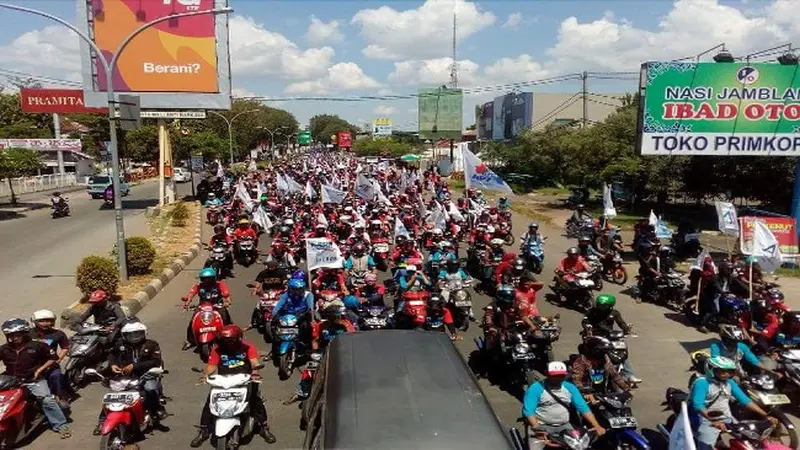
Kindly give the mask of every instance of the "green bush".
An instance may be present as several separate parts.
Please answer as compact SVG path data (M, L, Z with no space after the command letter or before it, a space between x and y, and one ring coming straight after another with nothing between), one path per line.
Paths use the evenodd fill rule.
M139 275L149 273L156 256L156 249L149 239L139 236L135 236L125 240L127 268L130 275Z
M189 211L187 205L182 201L178 201L173 208L171 216L173 226L182 227L186 226L186 223L189 217Z
M117 263L111 259L95 255L89 255L84 258L76 269L76 285L83 294L87 296L96 290L101 289L112 295L116 293L119 282L119 273Z

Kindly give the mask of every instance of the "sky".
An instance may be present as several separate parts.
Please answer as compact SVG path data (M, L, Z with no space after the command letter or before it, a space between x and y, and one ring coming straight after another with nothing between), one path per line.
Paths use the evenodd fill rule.
M800 45L800 22L796 21L799 0L630 0L626 1L576 0L542 1L534 0L469 2L464 0L380 1L229 0L236 13L229 16L233 96L267 98L266 104L293 112L303 126L315 114L336 114L355 124L366 124L377 118L391 118L396 130L417 130L416 99L347 102L292 100L296 97L357 97L414 94L420 87L437 87L448 82L452 57L452 26L454 9L458 19L457 54L460 87L465 88L464 126L474 123L474 106L513 90L573 93L582 89L579 79L541 84L536 81L584 71L614 74L588 78L589 92L634 92L641 63L650 60L668 60L692 56L723 42L736 57L793 41ZM34 16L0 9L0 70L11 70L42 77L81 81L79 43L64 27ZM14 3L42 10L74 22L76 14L75 0L18 0ZM0 85L7 82L0 71Z

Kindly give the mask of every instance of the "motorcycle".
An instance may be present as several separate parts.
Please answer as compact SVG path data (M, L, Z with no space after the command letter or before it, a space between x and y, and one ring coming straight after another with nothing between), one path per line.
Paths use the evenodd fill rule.
M207 377L207 382L211 387L209 395L209 407L214 420L212 439L217 449L228 449L237 448L242 440L249 440L254 434L255 425L250 410L250 385L261 381L252 378L250 374L244 374L222 375L216 374Z
M598 256L592 255L587 258L587 262L591 269L590 275L592 280L594 283L594 290L602 290L603 287L604 269L602 262Z
M608 251L605 256L605 260L603 264L603 275L605 279L619 285L625 285L628 279L628 274L621 256L617 251Z
M595 233L594 224L591 218L585 218L578 222L572 221L568 221L565 226L566 232L566 237L571 238L577 238L582 236L586 236L593 237Z
M212 249L204 265L204 268L210 267L213 268L218 275L217 278L221 280L229 276L229 270L226 263L228 248L222 245L215 245Z
M70 208L66 198L56 198L54 197L51 201L51 206L52 210L51 214L53 219L62 217L66 217L70 215Z
M387 238L375 238L372 243L371 255L375 263L376 267L379 271L386 272L388 269L388 264L390 253L390 247Z
M167 372L161 366L149 370L139 378L128 377L117 379L111 379L104 377L94 369L87 369L86 374L97 377L113 392L104 395L102 401L105 418L100 427L101 442L100 449L118 449L136 445L136 443L144 439L144 433L152 428L154 418L150 416L145 407L145 396L141 388L146 380L160 377Z
M277 326L274 334L277 338L277 353L275 356L278 362L278 374L280 380L285 380L290 377L298 356L304 352L305 344L300 341L300 332L298 324L298 317L292 314L286 314L279 317Z
M633 396L627 392L617 392L613 393L593 393L598 403L592 407L597 418L608 432L600 439L604 442L601 448L618 449L626 449L649 450L651 447L647 439L637 432L638 423L632 412L630 405Z
M32 399L25 388L23 380L9 375L0 375L0 413L0 448L14 448L18 446L35 433L46 426L46 419L38 402Z
M538 274L542 273L544 258L545 259L543 242L537 241L529 242L526 246L525 245L523 256L526 262L526 269Z
M71 385L76 388L81 386L85 379L85 370L89 368L95 368L101 371L105 370L108 366L107 359L108 354L107 347L101 342L101 338L108 336L111 332L101 325L90 323L82 323L73 328L75 333L70 340L70 346L68 352L69 359L64 369L64 373Z
M623 367L625 362L629 357L627 342L625 340L626 336L622 330L613 330L608 333L598 333L584 318L583 325L583 329L581 333L583 340L594 335L599 335L608 339L613 348L608 353L608 357L613 366L618 373L624 373ZM632 384L629 380L629 384Z
M749 301L738 297L729 293L724 293L719 300L719 314L711 318L711 325L722 324L728 324L737 325L742 317L749 312ZM688 320L694 325L700 325L702 318L696 308L696 300L690 299L683 304L683 311Z
M573 275L569 274L565 274L562 281L557 278L551 289L559 303L569 303L574 307L587 312L594 304L594 296L591 291L595 288L595 283L591 278L591 274L587 272L582 272Z
M237 241L236 259L239 264L245 267L249 267L251 265L255 262L257 255L257 251L255 248L254 240L247 238L245 239L241 239Z
M217 310L223 308L223 306L201 301L195 309L191 322L191 326L196 346L195 352L198 353L203 363L207 363L212 348L216 339L218 332L224 327L222 316Z
M659 304L676 311L680 310L685 298L686 288L686 283L680 274L671 271L661 276L656 279L656 291L648 295L644 295L643 298L649 298ZM645 292L644 287L644 283L639 276L637 285L640 292Z
M324 289L319 292L317 300L317 307L319 311L323 311L329 306L335 302L342 303L342 296L341 292L337 290L328 289Z
M697 254L697 249L701 246L700 241L701 233L693 228L692 227L682 230L677 233L673 233L670 239L670 245L679 257L691 257Z
M258 303L255 308L253 315L253 320L252 327L257 329L266 343L273 343L275 339L271 325L273 316L272 312L280 297L281 291L277 290L268 290L261 293Z
M592 430L587 430L586 428L578 427L555 434L547 434L534 429L530 426L525 418L521 418L517 422L524 422L525 437L524 440L519 431L516 427L512 427L510 431L512 443L516 450L541 449L587 450L591 448L597 437L596 433Z
M511 228L507 222L500 222L492 238L496 238L504 240L506 246L512 246L516 242L513 233L511 232Z
M560 338L561 327L558 322L559 317L555 316L551 319L542 317L537 319L539 330L532 332L524 321L517 321L506 334L501 347L506 359L507 365L511 368L511 372L515 374L514 379L517 385L523 389L529 385L543 379L541 374L546 372L547 364L555 359L551 345Z
M212 226L218 224L221 218L221 207L217 206L209 206L207 212L206 216L207 220L207 223Z
M380 330L389 328L393 317L393 313L391 309L387 307L378 305L363 306L359 311L359 328L361 331Z
M442 292L442 297L445 301L452 314L455 327L463 331L468 331L470 322L470 316L473 306L471 295L467 290L473 282L471 278L466 280L448 280Z
M428 314L427 309L427 301L430 297L430 293L426 291L404 291L402 295L404 302L404 307L401 319L406 328L412 329L423 326L428 322L427 319Z

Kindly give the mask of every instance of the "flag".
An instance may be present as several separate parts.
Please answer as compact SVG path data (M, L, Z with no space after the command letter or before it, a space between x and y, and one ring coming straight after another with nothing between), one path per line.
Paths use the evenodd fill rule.
M316 197L316 193L312 187L310 183L310 181L307 181L305 188L305 193L309 200L313 201Z
M380 187L380 185L378 181L373 179L373 183L377 198L378 201L385 204L385 205L392 206L392 204L390 200L385 196Z
M322 203L331 203L340 204L345 198L347 194L346 192L324 184L323 183L321 191Z
M251 211L253 206L251 197L241 180L236 187L235 196L240 199L247 209L249 211Z
M324 214L320 213L318 215L318 223L322 223L323 224L327 227L329 226L329 222L325 216Z
M705 249L696 259L694 265L690 266L692 270L697 269L702 269L704 265L705 258L711 258L711 265L715 274L718 272L717 268L711 257L710 253Z
M616 217L617 213L613 204L612 193L611 185L605 184L603 186L603 198L604 210L603 214L606 219L612 219Z
M783 257L781 252L779 243L772 232L764 222L760 220L754 220L753 245L752 256L758 257L758 262L762 269L768 273L773 273L781 266Z
M257 207L253 214L253 222L259 225L262 229L267 231L272 229L273 225L270 219L265 210L261 207Z
M375 189L373 183L362 174L358 173L357 180L354 190L355 194L361 198L367 201L373 201L375 198Z
M696 450L695 442L693 437L692 430L688 413L687 403L685 401L681 403L681 410L675 421L672 429L670 432L668 450Z
M285 180L288 186L288 191L291 192L302 192L304 191L304 187L298 183L292 178L288 175L285 175Z
M449 211L448 211L451 218L457 221L461 222L465 221L465 219L456 206L452 201L450 201L449 206Z
M307 253L307 266L309 271L321 268L342 268L344 261L340 250L336 244L327 238L306 238Z
M431 216L431 221L435 228L442 230L446 230L446 225L447 213L441 205L437 204L436 208L432 211Z
M718 216L718 227L719 231L728 236L737 237L739 236L739 223L735 206L731 203L727 202L722 202L716 201L715 205Z
M218 178L222 178L225 175L223 166L220 160L216 160L217 166L217 170L216 175Z
M253 172L257 171L257 165L255 160L251 160L247 168L248 172Z
M658 219L656 226L656 237L659 239L667 239L672 238L673 230L669 229L664 220Z
M466 189L473 188L483 189L489 191L499 191L509 193L513 193L511 189L502 178L497 175L491 170L473 153L464 146L462 149L462 156L464 167Z
M648 222L650 226L657 226L658 224L658 218L652 209L651 209Z
M288 192L289 190L289 185L285 179L280 174L276 174L276 186L279 191Z
M406 228L402 222L398 217L395 218L394 231L394 238L396 243L397 236L403 236L410 237L408 230Z

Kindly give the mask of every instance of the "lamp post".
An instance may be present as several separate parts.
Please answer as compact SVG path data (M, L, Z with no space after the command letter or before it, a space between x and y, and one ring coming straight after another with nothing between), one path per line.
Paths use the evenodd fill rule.
M276 128L273 130L271 130L263 126L262 126L258 128L261 129L269 133L270 137L270 152L272 157L274 158L274 147L275 149L274 142L274 134L283 129L288 128L285 126L280 126Z
M208 111L222 118L226 123L228 127L229 141L230 164L233 164L234 160L233 153L233 138L232 140L233 132L232 125L236 118L244 114L248 113L257 112L261 109L253 109L249 110L243 111L235 115L230 119L222 114L215 111Z
M287 154L291 153L289 151L291 143L291 138L297 135L297 133L292 133L286 136L287 140Z
M120 170L117 133L116 126L115 95L113 83L113 75L121 53L135 37L145 30L156 24L173 19L210 14L232 13L233 9L229 7L209 10L188 12L168 15L148 22L140 26L122 40L109 60L95 42L74 25L63 19L42 11L12 4L0 3L1 8L32 14L54 21L66 27L74 32L94 50L96 58L101 62L105 71L110 132L112 172L112 187L114 194L114 203L117 243L118 263L121 281L126 281L128 277L126 258L125 239L120 189Z

